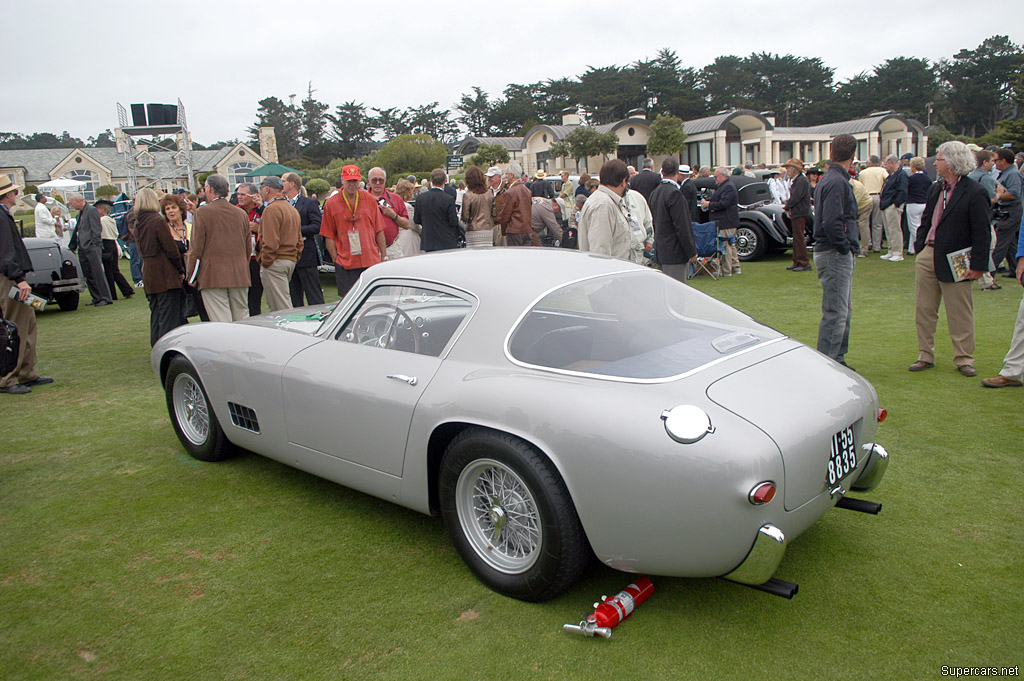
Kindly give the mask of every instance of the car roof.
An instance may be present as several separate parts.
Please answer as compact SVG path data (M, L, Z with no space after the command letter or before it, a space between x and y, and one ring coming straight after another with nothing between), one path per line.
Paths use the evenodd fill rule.
M408 277L442 283L471 293L483 302L500 300L511 309L521 311L543 293L572 281L624 271L654 271L629 262L600 254L580 252L572 249L529 247L525 248L488 248L456 249L425 254L384 262L370 268L364 276L370 277L370 281L383 278Z

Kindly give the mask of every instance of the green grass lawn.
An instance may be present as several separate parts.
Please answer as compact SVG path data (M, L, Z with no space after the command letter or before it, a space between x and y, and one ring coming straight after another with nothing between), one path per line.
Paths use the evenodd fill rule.
M188 459L175 437L149 359L147 300L141 295L106 308L39 314L39 370L57 380L24 396L0 395L0 679L20 679L733 679L939 679L942 665L1024 665L1024 424L1024 389L984 390L978 379L999 372L1023 291L1006 278L1001 292L975 292L978 380L956 373L944 321L939 322L936 369L916 375L905 370L916 358L912 259L892 264L873 258L857 260L850 364L873 383L890 415L878 433L893 458L886 479L868 497L886 507L878 517L834 509L792 544L776 576L801 584L792 602L721 580L654 578L655 594L607 641L563 633L561 624L578 621L598 595L616 593L631 577L595 564L576 587L553 601L535 606L499 596L477 582L450 546L441 522L250 454L211 465ZM786 256L743 265L744 274L715 282L701 277L693 285L813 347L820 317L820 288L814 274L785 272Z

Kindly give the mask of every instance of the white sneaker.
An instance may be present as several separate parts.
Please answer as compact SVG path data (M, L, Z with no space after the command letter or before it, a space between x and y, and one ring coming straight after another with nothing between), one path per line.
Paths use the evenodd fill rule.
M904 256L897 254L891 257L887 258L890 262L899 262L904 260Z
M892 254L888 253L885 254L880 257L882 260L889 260L892 258Z

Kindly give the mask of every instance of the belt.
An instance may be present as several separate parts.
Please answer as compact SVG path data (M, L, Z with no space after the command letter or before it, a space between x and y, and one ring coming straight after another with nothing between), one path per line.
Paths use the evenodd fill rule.
M872 193L869 192L869 195L873 196L877 196L880 195L880 192Z

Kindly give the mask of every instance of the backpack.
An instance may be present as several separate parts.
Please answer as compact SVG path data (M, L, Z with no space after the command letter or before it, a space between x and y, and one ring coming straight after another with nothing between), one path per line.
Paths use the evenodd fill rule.
M0 313L0 376L4 376L14 371L18 364L20 348L20 339L17 326L15 323L3 318Z
M578 249L578 228L570 226L566 226L562 231L561 247L565 248Z

